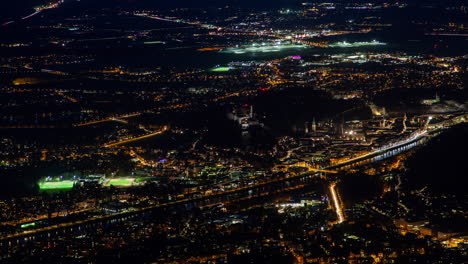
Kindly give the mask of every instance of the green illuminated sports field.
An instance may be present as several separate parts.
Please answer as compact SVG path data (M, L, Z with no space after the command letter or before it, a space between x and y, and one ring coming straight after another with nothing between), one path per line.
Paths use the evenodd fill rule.
M106 184L106 186L112 186L110 185L117 187L127 187L132 186L135 180L134 178L117 178L115 179L110 179Z
M209 71L216 72L226 72L230 70L230 67L215 67L217 68L213 68Z
M67 180L63 181L53 182L40 182L39 184L40 190L45 190L64 189L69 189L73 188L75 181Z

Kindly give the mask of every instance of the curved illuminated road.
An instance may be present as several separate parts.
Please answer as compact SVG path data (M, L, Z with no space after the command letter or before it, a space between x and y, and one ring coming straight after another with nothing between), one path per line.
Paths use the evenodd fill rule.
M330 192L332 197L333 203L338 219L338 223L342 223L345 220L343 212L342 206L340 203L338 196L336 192L336 183L332 183L329 187Z

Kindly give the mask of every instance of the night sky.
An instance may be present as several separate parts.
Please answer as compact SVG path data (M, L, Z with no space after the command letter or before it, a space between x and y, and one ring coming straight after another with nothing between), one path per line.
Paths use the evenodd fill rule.
M78 5L85 7L146 7L157 8L180 7L221 7L226 5L244 7L266 8L289 7L300 6L302 2L308 2L301 0L195 0L173 0L169 1L137 0L80 0ZM46 3L49 1L43 0L18 0L14 1L2 1L2 5L0 9L0 20L7 20L26 14L32 10L32 7L36 6L41 3ZM432 0L414 0L412 1L405 1L409 4L426 4L430 3L432 5L463 2L463 0L446 0L442 1ZM345 2L345 0L332 1L335 2ZM65 0L67 2L78 1L76 0ZM321 2L319 1L308 1L311 2ZM391 1L381 1L384 2L393 2ZM375 3L379 1L371 1Z
M253 1L245 0L200 0L196 1L192 0L157 1L147 0L101 0L97 1L93 0L81 0L78 6L87 7L144 7L159 8L182 7L221 7L227 5L231 5L245 7L256 7L265 8L282 6L286 7L298 5L302 1L296 0L257 0ZM0 9L0 20L8 20L26 14L31 11L33 7L41 3L46 3L49 1L41 0L19 0L17 1L3 1L2 6ZM66 2L71 2L77 0L66 0Z

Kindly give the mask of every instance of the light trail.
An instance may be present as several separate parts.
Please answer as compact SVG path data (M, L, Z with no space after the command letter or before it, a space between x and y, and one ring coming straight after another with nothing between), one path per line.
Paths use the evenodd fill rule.
M95 121L85 122L87 123L82 123L74 125L76 127L85 126L97 124L113 120L112 118L108 118L104 119Z
M211 25L205 24L202 23L197 21L193 22L181 19L171 19L163 18L158 16L145 14L135 14L135 16L138 16L152 19L169 22L186 24L191 25L205 27L212 27Z
M54 3L51 3L47 5L38 7L35 7L35 12L31 14L21 18L21 20L25 20L30 18L39 14L43 11L45 10L58 8L64 1L65 0L60 0ZM4 23L0 26L6 26L15 22L16 21L10 21L8 22Z
M342 223L345 220L341 205L340 204L336 191L335 192L336 183L332 183L329 187L336 213L338 217L338 223Z
M92 125L101 123L111 121L116 121L116 119L123 119L138 116L142 114L143 113L135 113L133 114L127 114L119 116L106 118L104 119L93 121L91 121L74 125L73 126L75 127Z
M136 151L131 150L129 153L130 155L139 161L142 165L147 166L152 166L152 164L151 164L135 152Z
M163 133L168 130L168 127L166 126L161 130L157 131L146 135L134 138L121 141L104 145L104 147L112 147L128 143L151 137L162 134Z
M59 91L56 90L55 93L63 97L73 103L77 103L78 101L75 99L71 97L64 94L63 92Z
M128 121L116 118L111 118L112 121L120 122L121 123L128 124Z
M313 168L309 166L307 168L311 171L320 172L331 173L336 174L339 172L335 170L317 169Z
M16 21L8 21L10 22L3 23L2 26L6 26L15 22Z
M25 20L34 16L40 13L41 13L41 11L37 11L25 17L21 18L21 20Z
M456 36L467 37L468 35L468 34L456 33L428 33L424 35L439 36Z

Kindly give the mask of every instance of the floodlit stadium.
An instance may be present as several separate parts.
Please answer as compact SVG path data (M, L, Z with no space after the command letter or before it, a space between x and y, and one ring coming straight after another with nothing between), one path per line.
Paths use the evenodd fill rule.
M135 178L113 178L115 179L111 179L104 185L107 186L124 187L129 187L133 185L135 181Z
M212 72L226 72L232 69L229 67L216 67L209 70Z
M63 180L65 181L57 181L51 182L53 181L48 181L40 182L39 184L40 190L45 190L64 189L70 189L74 187L75 181L67 180Z

